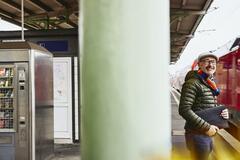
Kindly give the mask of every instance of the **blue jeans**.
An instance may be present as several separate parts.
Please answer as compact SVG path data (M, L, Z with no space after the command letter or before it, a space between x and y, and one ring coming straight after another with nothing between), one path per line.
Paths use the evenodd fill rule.
M210 155L213 149L213 143L212 138L206 135L201 134L189 133L185 133L185 138L187 147L189 150L191 154L191 156L193 160L208 160L210 159Z

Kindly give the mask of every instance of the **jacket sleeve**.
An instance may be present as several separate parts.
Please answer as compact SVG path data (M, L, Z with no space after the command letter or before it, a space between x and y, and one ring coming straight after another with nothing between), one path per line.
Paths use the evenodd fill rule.
M205 132L209 130L210 126L211 125L193 112L192 107L194 104L197 94L198 90L200 89L195 82L190 80L191 81L186 81L183 85L181 95L179 106L179 113L186 121L197 129L203 132Z

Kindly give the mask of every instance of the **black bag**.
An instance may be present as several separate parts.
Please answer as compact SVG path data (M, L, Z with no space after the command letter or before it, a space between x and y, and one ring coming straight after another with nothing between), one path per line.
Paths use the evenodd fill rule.
M206 109L199 111L194 112L200 117L209 123L209 124L214 125L220 128L220 129L223 128L229 128L228 120L223 118L221 115L222 110L226 109L226 107L224 106L217 106L219 107L208 108L210 109Z

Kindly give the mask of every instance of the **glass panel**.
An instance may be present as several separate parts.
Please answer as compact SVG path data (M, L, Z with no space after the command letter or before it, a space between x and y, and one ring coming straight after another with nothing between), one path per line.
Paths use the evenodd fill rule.
M1 65L0 68L0 131L4 129L13 129L14 127L13 123L14 117L14 91L13 82L14 70L13 66L6 65L6 66Z

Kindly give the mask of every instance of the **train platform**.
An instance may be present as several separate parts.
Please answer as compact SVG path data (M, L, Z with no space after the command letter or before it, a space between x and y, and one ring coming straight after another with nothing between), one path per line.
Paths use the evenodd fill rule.
M173 160L176 159L182 159L186 160L190 159L190 155L188 151L185 143L184 128L185 121L178 113L178 106L180 97L180 93L179 93L173 88L172 87L171 94L171 100L172 116L171 114L172 122L172 152Z
M54 157L50 160L81 160L80 155L80 147L79 143L75 143L77 144L55 144L54 147Z

